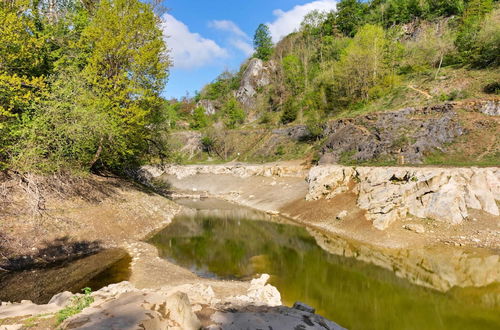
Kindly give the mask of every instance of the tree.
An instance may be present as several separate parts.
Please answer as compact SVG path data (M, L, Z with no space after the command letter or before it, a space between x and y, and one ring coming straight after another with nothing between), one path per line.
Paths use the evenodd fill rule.
M470 59L473 66L479 68L491 66L500 66L500 26L498 23L500 20L500 10L498 9L486 16L485 20L483 21L481 29L478 34L476 40L472 53L472 58Z
M468 62L472 57L473 49L477 47L477 41L485 15L491 11L493 7L492 0L471 0L468 5L466 10L463 15L456 39L455 43L461 55L463 62Z
M362 25L364 20L364 15L365 7L362 3L357 0L341 0L337 5L337 12L336 21L338 28L344 35L352 37L356 34L358 27Z
M264 61L266 61L270 59L273 52L273 44L268 25L260 24L257 29L254 36L254 42L255 52L254 57L258 58Z
M196 129L200 129L204 128L208 126L208 120L209 122L207 115L205 114L205 110L203 107L199 106L200 107L195 108L192 119L193 121L191 125L191 128Z
M231 97L224 105L222 111L224 115L224 121L227 127L232 129L243 123L245 119L245 113L239 104L235 97Z
M387 74L385 65L387 41L383 29L378 26L367 24L360 29L352 41L343 52L340 59L335 67L334 78L337 92L341 98L345 98L347 102L369 99L371 89Z
M96 107L101 107L100 111L107 113L123 143L118 144L105 134L95 152L95 162L108 152L113 156L109 160L113 165L136 158L140 154L152 133L148 128L155 116L155 112L160 111L162 104L159 96L163 89L168 75L169 60L157 17L150 6L138 0L102 0L90 24L83 30L80 45L82 49L90 49L90 56L82 72L83 77L95 96Z

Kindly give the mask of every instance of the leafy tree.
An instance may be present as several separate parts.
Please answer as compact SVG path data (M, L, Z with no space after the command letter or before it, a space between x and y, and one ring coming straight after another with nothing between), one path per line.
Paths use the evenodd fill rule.
M254 55L255 57L260 59L266 61L270 59L273 52L273 44L268 25L260 24L257 29L254 36L254 46L256 51Z
M426 5L427 17L436 17L445 16L460 15L463 11L465 7L465 0L426 0Z
M361 28L347 48L344 51L335 68L336 88L341 97L345 97L348 102L359 100L365 100L369 98L370 89L376 85L383 76L387 74L385 65L387 41L382 27L367 24Z
M115 165L123 161L132 160L145 149L145 144L152 133L148 128L161 106L160 94L164 87L167 77L169 62L158 19L149 5L137 0L102 0L90 24L83 30L80 45L83 49L90 48L91 54L82 74L94 95L95 106L107 114L114 125L115 131L119 136L122 143L118 144L108 135L104 135L94 155L95 162L108 152L111 165Z
M455 43L461 55L463 63L471 59L473 50L477 45L477 40L485 15L491 11L493 6L492 0L471 0L468 5L466 10L462 18L461 25L460 25Z
M304 86L305 81L304 72L303 68L302 63L299 58L295 55L292 54L285 57L282 62L284 75L285 77L285 81L289 88L294 91L295 95L299 93L304 90L305 84Z
M359 26L363 24L365 17L365 7L360 1L356 0L341 0L337 5L337 10L336 23L340 32L347 36L354 36Z
M243 123L245 119L245 112L241 107L236 99L232 97L225 103L223 107L222 112L224 116L224 121L227 127L232 129Z
M471 61L473 66L481 68L492 66L500 66L500 24L497 23L500 21L500 10L498 9L485 17L487 18L483 21L481 29L477 36L472 54Z
M193 114L191 128L196 129L200 129L204 128L208 126L209 122L208 116L205 114L205 110L202 106L195 108Z

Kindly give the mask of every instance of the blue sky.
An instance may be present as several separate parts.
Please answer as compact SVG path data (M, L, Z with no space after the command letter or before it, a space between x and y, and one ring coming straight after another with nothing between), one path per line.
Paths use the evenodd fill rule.
M188 91L192 96L195 90L199 90L207 83L213 80L225 69L233 71L238 69L240 64L252 53L252 38L255 30L260 23L265 23L269 25L274 41L295 30L299 25L304 15L308 12L315 9L326 11L335 9L335 0L231 0L165 0L164 4L169 10L163 17L163 29L174 63L164 95L169 98L185 96Z

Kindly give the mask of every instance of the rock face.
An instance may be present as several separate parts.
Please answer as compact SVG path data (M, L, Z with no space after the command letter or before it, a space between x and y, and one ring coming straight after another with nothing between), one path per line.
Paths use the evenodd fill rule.
M441 148L444 144L452 142L456 138L464 133L452 103L417 109L410 108L392 112L377 113L351 119L336 120L329 123L324 133L328 138L321 150L320 164L337 163L341 160L345 161L356 161L404 159L404 163L416 164L421 162L425 152Z
M252 176L258 176L271 177L275 176L280 177L304 177L308 173L302 165L278 165L274 164L262 165L226 164L223 165L190 165L186 166L178 165L170 165L162 167L150 166L143 166L140 171L139 174L144 181L163 175L173 175L180 179L200 174L229 174L237 177L244 178Z
M129 282L124 282L113 284L92 293L94 302L78 314L71 317L61 324L61 329L138 329L153 330L160 329L183 330L197 330L201 328L201 324L195 312L200 310L202 305L214 310L233 309L243 309L249 306L268 308L282 306L280 292L274 287L267 283L270 275L264 274L259 278L252 280L248 289L246 295L226 297L222 300L216 298L212 287L200 283L175 286L156 289L138 289ZM6 303L0 304L0 319L7 318L26 317L31 315L48 314L54 314L72 303L74 295L69 292L65 292L54 296L47 305L37 305L29 301L14 304ZM275 314L270 314L269 322L274 322Z
M357 205L367 211L367 218L373 221L373 226L378 229L383 230L398 219L404 219L408 214L421 218L428 218L455 224L459 224L468 217L468 208L479 209L496 216L500 215L497 203L500 199L500 170L496 168L403 168L369 167L318 166L310 170L307 180L309 184L308 200L329 199L350 189L354 190L358 195Z
M206 100L201 100L197 103L197 107L203 107L205 111L204 111L206 115L214 115L216 112L216 107L213 101L208 100L204 99Z
M255 97L259 88L265 87L271 83L271 73L276 70L275 65L272 61L265 63L261 60L253 57L248 63L247 67L243 74L240 87L236 93L236 98L245 108L250 109L255 106Z
M479 111L487 115L492 116L500 116L500 100L492 100L484 103L479 109Z

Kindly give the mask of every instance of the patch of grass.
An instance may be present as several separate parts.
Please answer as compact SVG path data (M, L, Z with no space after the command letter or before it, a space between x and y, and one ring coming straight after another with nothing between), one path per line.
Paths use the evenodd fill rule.
M79 313L84 309L94 302L94 298L91 295L91 288L85 288L81 291L85 292L82 296L78 296L74 297L70 305L63 309L58 312L56 316L57 324L59 324L70 317Z
M483 158L479 160L472 159L467 156L469 155L459 154L452 154L439 151L428 155L424 159L424 164L427 165L455 166L465 167L472 166L481 166L485 167L490 166L498 166L500 163L500 152L488 155Z

